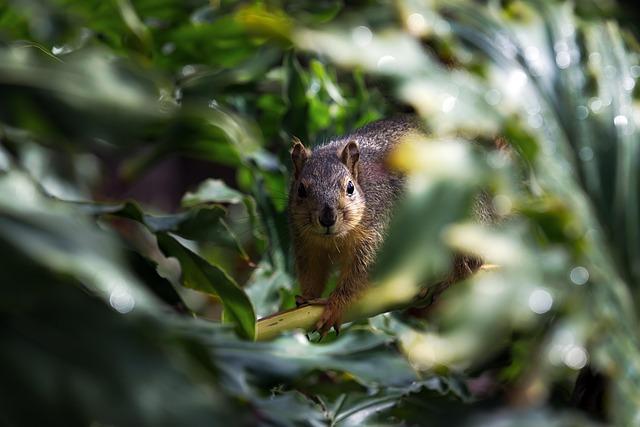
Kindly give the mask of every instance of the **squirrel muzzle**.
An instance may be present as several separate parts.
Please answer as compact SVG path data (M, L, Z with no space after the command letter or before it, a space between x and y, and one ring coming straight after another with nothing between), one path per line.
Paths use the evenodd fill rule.
M337 214L335 210L327 205L325 205L320 214L318 220L319 224L323 227L329 228L335 225L337 218Z

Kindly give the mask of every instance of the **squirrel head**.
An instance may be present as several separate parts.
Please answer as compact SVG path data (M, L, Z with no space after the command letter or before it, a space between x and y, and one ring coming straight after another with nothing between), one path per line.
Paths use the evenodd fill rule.
M309 233L331 237L343 237L360 224L365 208L365 197L358 183L359 148L355 140L339 146L337 151L322 149L310 151L304 145L295 137L291 154L293 169L289 198L291 220L295 230L303 234Z

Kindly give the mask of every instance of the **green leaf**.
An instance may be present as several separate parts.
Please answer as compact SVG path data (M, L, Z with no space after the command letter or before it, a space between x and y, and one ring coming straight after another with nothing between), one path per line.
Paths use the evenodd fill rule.
M94 223L77 205L63 202L45 196L31 179L22 172L12 171L0 176L0 235L3 240L20 249L29 258L57 274L73 276L94 294L112 305L114 309L125 312L136 309L149 313L157 313L160 308L158 299L144 287L126 266L122 256L120 243L113 234L100 229Z
M289 137L295 136L301 139L305 144L309 145L313 141L309 141L308 118L309 104L307 98L308 75L303 69L293 53L289 53L285 58L286 81L285 86L288 108L283 120L283 126Z
M86 212L96 215L102 215L106 214L115 215L134 220L144 225L153 233L169 232L189 240L211 243L235 250L245 261L249 261L249 257L233 232L225 220L227 213L223 207L218 205L199 206L177 214L160 216L145 214L139 206L133 202L126 202L122 204L111 205L107 204L97 204L83 203L78 205Z
M0 232L0 250L3 254L0 264L3 274L0 290L0 338L4 344L0 356L0 393L3 397L0 402L3 423L10 425L37 425L66 426L70 424L87 425L98 423L105 425L126 425L132 422L141 427L178 425L205 426L218 425L213 420L234 418L239 425L256 425L249 412L245 412L246 406L227 393L216 379L218 374L215 362L202 357L204 347L170 323L175 317L163 310L159 316L149 316L135 310L125 314L116 311L95 297L71 274L60 274L41 259L33 257L29 248L9 241L3 228ZM92 255L99 257L103 253L95 248L83 247L84 255L77 262L83 262ZM76 221L75 236L83 236L85 229ZM73 247L73 242L67 242L67 249ZM62 244L57 251L64 252Z
M229 275L220 268L208 262L181 244L176 239L165 233L158 233L157 237L159 246L167 256L177 258L181 265L182 271L182 276L181 280L184 286L220 297L225 310L225 318L235 324L238 332L245 338L253 339L255 335L255 316L251 302L245 293Z
M355 327L347 333L342 334L334 341L320 345L312 343L301 333L284 336L268 342L231 341L222 334L210 334L211 350L227 367L226 371L234 377L226 380L240 383L250 380L256 381L264 387L284 382L288 383L305 377L316 371L336 371L345 373L364 386L406 386L417 379L416 373L393 345L393 338L361 328Z
M413 383L404 387L392 387L384 388L373 393L357 393L341 394L333 401L324 405L328 408L328 413L333 425L342 427L351 426L374 426L394 424L396 420L411 421L416 424L420 424L425 414L429 414L430 421L438 425L445 421L454 423L451 413L457 408L459 417L454 424L459 424L470 411L463 406L468 397L467 393L452 379L434 376Z
M240 203L245 196L241 193L227 186L222 180L214 179L208 179L199 185L195 192L187 192L182 199L182 206L189 207L196 205L206 203Z
M276 312L281 308L282 296L283 291L291 291L293 287L293 279L286 272L274 268L265 262L257 267L253 272L246 286L246 291L253 304L258 317L263 317Z
M399 205L390 227L389 236L385 241L377 259L373 278L383 279L394 274L412 274L411 278L419 283L435 279L446 272L449 267L451 254L441 238L442 232L446 226L463 219L470 211L473 201L473 190L461 183L441 182L428 187L425 191L407 196ZM424 218L429 218L428 223L423 223ZM418 228L415 224L422 224Z

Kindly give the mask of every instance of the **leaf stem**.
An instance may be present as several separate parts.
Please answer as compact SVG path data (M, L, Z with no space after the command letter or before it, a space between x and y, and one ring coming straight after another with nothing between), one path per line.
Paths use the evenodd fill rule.
M425 287L417 286L406 278L396 277L369 288L360 298L347 308L343 318L343 322L349 322L377 315L388 311L418 306L429 306L434 303L440 294L449 287L450 283L443 282ZM299 307L282 311L258 320L256 327L256 341L269 340L286 331L301 329L307 331L312 330L323 312L323 305L304 305ZM494 270L498 266L486 264L481 267L480 271Z

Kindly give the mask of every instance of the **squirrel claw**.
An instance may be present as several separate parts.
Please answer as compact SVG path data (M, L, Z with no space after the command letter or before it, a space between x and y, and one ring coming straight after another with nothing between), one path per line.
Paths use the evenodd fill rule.
M325 302L325 308L322 315L320 319L315 326L315 331L319 332L320 336L320 339L324 338L332 328L336 331L336 335L339 335L340 330L342 310L335 305Z

